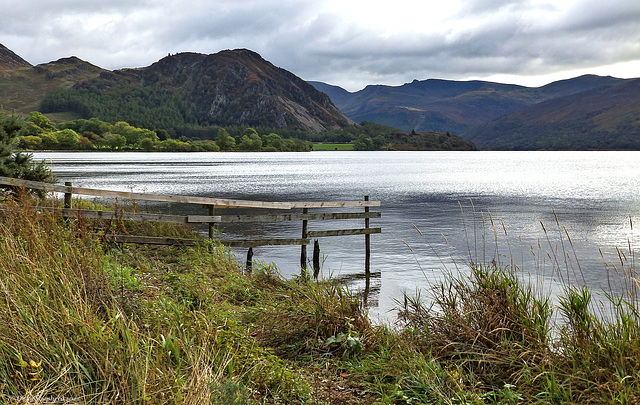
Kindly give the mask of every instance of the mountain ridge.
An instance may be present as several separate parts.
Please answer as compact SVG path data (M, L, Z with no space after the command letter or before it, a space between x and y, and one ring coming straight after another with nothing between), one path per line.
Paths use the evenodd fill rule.
M630 79L623 82L598 87L561 97L553 98L518 111L505 115L485 124L473 128L464 134L464 138L473 142L481 148L496 150L510 150L515 149L540 150L544 149L563 150L567 149L582 150L602 149L617 150L640 149L640 79Z
M640 116L640 92L626 91L625 85L634 87L634 79L622 79L609 76L584 75L554 82L538 87L531 87L480 81L457 82L438 79L418 80L399 86L374 85L352 93L339 87L317 82L311 83L331 96L336 105L355 121L368 121L396 127L403 130L432 131L448 131L458 134L465 140L474 142L480 149L507 149L514 150L549 149L640 149L640 133L636 137L637 120L633 117ZM564 110L564 119L542 125L554 110ZM598 115L598 122L592 119L593 115ZM551 111L547 111L546 106L553 106ZM605 109L610 111L606 114L600 112ZM562 103L566 97L567 104Z
M417 80L398 86L374 85L352 93L338 87L318 82L310 82L315 86L328 94L337 106L349 117L358 122L366 120L407 130L425 131L430 130L463 133L477 125L483 124L504 115L530 106L548 99L576 93L595 87L629 79L620 79L607 76L583 75L575 78L554 82L538 87L530 87L476 80L466 81L457 81L438 79Z
M210 55L188 52L169 55L146 67L105 70L73 56L37 66L19 64L19 57L7 49L2 52L3 59L16 61L6 65L4 81L0 76L0 104L23 113L38 109L46 113L70 112L84 118L99 117L108 121L128 120L142 126L155 128L164 125L209 125L226 126L235 125L258 126L298 131L319 132L326 129L335 129L355 124L336 107L328 96L293 74L268 62L255 52L246 49L226 50Z
M337 86L319 82L306 82L294 74L272 64L253 51L246 49L225 50L210 55L191 52L171 54L145 67L106 70L73 56L33 66L0 43L0 107L22 113L38 110L47 113L71 113L83 118L98 117L106 121L126 121L146 128L183 128L183 133L197 133L198 127L227 126L252 126L313 133L342 128L366 121L410 132L434 132L459 134L466 140L475 140L481 148L519 149L588 148L640 148L640 143L629 139L625 131L635 134L636 116L640 116L640 92L626 91L624 86L637 79L622 79L609 76L584 75L535 87L476 80L462 81L439 79L416 80L399 86L370 85L356 92L350 92ZM563 111L564 119L547 122L551 117L558 118L557 111ZM560 138L573 140L579 144L564 143ZM588 134L588 139L575 133ZM569 96L567 104L561 100Z
M28 62L12 51L0 43L0 71L4 71L22 67L32 67L32 65Z

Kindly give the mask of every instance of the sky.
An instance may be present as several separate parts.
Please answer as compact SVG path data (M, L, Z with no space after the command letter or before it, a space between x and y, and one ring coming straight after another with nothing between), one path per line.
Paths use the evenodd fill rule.
M230 0L0 0L0 42L33 65L73 56L107 69L148 66L170 53L186 52L215 53L225 49L247 48L259 53L264 59L307 80L322 81L354 92L370 84L400 85L417 79L486 80L534 87L584 74L608 75L625 78L640 77L640 0Z

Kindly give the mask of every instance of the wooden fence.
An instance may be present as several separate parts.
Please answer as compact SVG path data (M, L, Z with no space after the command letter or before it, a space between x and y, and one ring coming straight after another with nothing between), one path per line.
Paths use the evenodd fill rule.
M370 218L381 218L381 213L369 211L371 207L380 207L380 201L369 201L368 196L359 201L299 202L274 202L224 199L204 197L139 193L75 187L69 182L62 185L30 181L4 177L0 177L0 186L38 190L64 194L64 208L52 207L44 207L67 218L110 219L116 218L127 221L146 221L196 225L205 224L208 228L208 237L217 238L215 230L217 224L301 221L300 238L219 239L222 244L232 247L248 247L247 266L250 271L252 247L274 245L300 245L301 249L300 265L303 269L307 268L307 247L314 238L355 235L365 235L365 274L370 274L370 234L381 233L381 227L370 227ZM73 195L79 195L141 201L193 204L200 205L207 215L178 215L132 212L124 212L78 209L72 207ZM194 244L195 240L137 235L107 235L109 240L120 243L173 244ZM340 220L363 219L365 227L327 230L312 230L309 226L309 221ZM273 210L277 210L279 213L238 215L218 215L218 210L227 208ZM313 264L314 276L317 277L319 269L319 248L317 238L314 244ZM361 212L308 212L312 209L337 209L362 208ZM283 211L297 210L302 211L294 213L281 213Z

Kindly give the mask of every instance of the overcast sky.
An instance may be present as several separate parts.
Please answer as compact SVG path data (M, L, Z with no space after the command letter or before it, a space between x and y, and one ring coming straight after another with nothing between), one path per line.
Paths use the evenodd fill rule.
M247 48L260 53L262 57L306 80L319 80L355 91L369 84L399 85L413 80L434 78L458 80L479 79L536 86L586 73L624 77L640 77L640 0L235 0L0 0L0 42L32 64L44 63L73 55L106 69L147 66L170 53L189 51L210 54L224 49Z

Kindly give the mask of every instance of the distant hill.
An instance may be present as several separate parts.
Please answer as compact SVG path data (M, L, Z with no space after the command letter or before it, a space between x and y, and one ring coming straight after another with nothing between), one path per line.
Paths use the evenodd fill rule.
M592 75L586 75L577 78L555 82L548 85L536 88L482 81L456 81L432 79L421 81L416 80L401 86L370 85L357 92L351 93L339 87L317 82L310 82L318 89L328 94L337 106L350 118L357 122L369 121L392 126L404 130L451 132L461 134L476 126L490 121L504 115L552 98L565 96L600 86L617 83L624 80L611 77L603 77Z
M555 98L503 116L490 122L471 129L464 134L464 138L473 142L481 149L526 150L588 150L592 149L623 150L640 150L640 79L632 79L598 87L567 96Z
M77 83L97 77L102 73L107 71L75 57L71 57L44 64L33 66L27 63L14 63L10 66L6 65L0 76L0 105L6 111L14 111L25 114L31 111L39 110L42 101L48 93L55 90L72 88ZM0 53L6 55L1 50Z
M12 51L4 46L5 45L0 44L0 72L4 71L18 68L23 67L31 67L32 65L28 62L20 57Z

